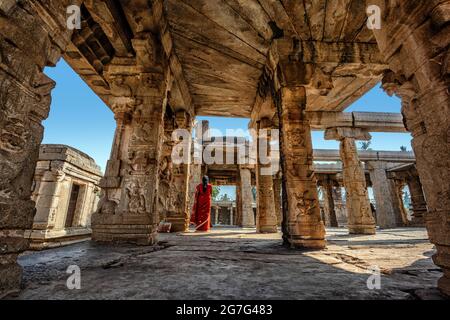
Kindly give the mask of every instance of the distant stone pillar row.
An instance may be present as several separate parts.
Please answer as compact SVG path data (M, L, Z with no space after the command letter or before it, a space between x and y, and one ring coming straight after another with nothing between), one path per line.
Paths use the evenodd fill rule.
M425 223L425 217L427 210L427 206L419 176L417 174L413 174L407 181L410 192L412 205L413 214L411 224L415 226L423 226Z
M333 181L332 181L328 179L322 182L323 186L322 191L323 189L323 195L325 204L324 207L325 213L330 227L339 227L338 223L335 209L335 205L333 195Z
M232 205L230 208L230 225L233 226L234 224L233 209Z
M364 130L357 128L331 128L326 130L325 135L326 140L340 140L340 152L343 165L343 180L346 191L346 204L348 215L348 223L349 233L354 234L375 234L376 224L371 210L364 171L358 155L355 140L371 140L370 134Z
M372 183L372 187L376 203L376 208L377 224L382 228L394 228L398 226L397 216L396 212L397 198L394 188L392 188L391 182L388 178L386 170L387 170L387 163L380 161L372 161L368 162L370 177Z
M267 157L270 158L270 130L272 127L270 120L265 118L257 122L258 144L258 157L256 169L256 174L257 190L258 194L257 199L257 219L256 224L258 233L277 233L277 220L275 208L273 182L272 163L263 163L260 157L259 149L265 143L267 150ZM263 129L269 130L265 131L268 135L261 135Z
M306 87L293 85L281 87L275 102L277 106L279 116L281 133L280 134L282 178L284 191L283 196L283 236L284 242L292 247L302 247L318 249L326 247L325 228L321 218L316 179L314 175L312 141L310 124L305 115L306 103Z
M240 190L242 210L242 227L247 228L251 228L255 227L255 221L252 204L253 202L253 197L251 179L251 172L249 168L244 167L240 167Z
M219 208L217 205L215 208L214 206L215 212L215 225L218 225L219 223Z

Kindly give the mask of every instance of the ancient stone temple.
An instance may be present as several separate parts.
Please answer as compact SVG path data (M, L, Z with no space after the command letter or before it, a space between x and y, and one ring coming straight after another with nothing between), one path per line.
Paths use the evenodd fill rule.
M217 159L215 148L192 143L194 121L198 115L249 118L255 141L263 140L269 130L279 133L279 169L271 167L259 150L273 149L273 145L258 144L247 163L234 164L227 175L238 188L236 223L243 226L257 226L258 232L271 235L280 224L285 248L322 250L327 246L326 231L321 212L311 130L325 131L325 137L340 142L341 184L344 188L349 234L375 237L377 223L386 227L407 223L404 213L398 212L400 192L407 183L413 194L413 215L418 224L425 223L430 240L437 248L432 260L444 272L437 285L441 292L450 296L450 165L449 40L450 2L446 0L295 1L291 0L152 0L148 1L72 0L2 0L0 4L0 297L20 289L22 270L17 261L19 255L30 247L27 232L43 220L32 198L33 182L44 128L42 124L49 114L53 81L44 74L44 68L54 66L62 57L114 114L116 125L109 161L99 185L103 195L91 220L93 240L99 243L122 243L151 246L158 243L158 224L162 219L171 222L177 232L187 231L191 203L190 188L204 168L196 159L202 153ZM366 160L356 150L356 141L370 139L370 132L409 132L413 135L414 168L391 167ZM402 114L364 114L344 112L350 105L380 82L387 94L399 96L402 102ZM367 190L370 182L379 202L376 215L372 211ZM330 213L333 186L327 177L320 185L326 190ZM250 185L256 187L257 215L253 216ZM208 164L208 172L214 176L215 164ZM339 223L331 211L329 224ZM48 171L58 175L57 167Z
M97 205L100 198L100 188L98 187L102 174L99 167L92 158L76 149L62 145L41 145L35 172L31 198L36 204L36 212L31 230L24 235L31 240L29 248L36 249L57 246L91 238L91 231L90 226L92 213L96 211Z

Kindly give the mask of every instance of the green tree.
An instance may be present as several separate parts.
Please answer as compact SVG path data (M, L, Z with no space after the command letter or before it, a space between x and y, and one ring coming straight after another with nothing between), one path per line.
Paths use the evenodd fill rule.
M401 146L400 149L402 152L407 152L407 147L405 146Z
M257 192L256 187L252 187L253 200L256 201L257 196Z
M218 196L219 196L220 192L220 187L218 186L213 186L212 193L212 198L215 202L216 201Z
M372 141L366 141L368 142L363 141L365 142L361 142L360 145L360 149L363 150L373 150L370 148L371 142Z

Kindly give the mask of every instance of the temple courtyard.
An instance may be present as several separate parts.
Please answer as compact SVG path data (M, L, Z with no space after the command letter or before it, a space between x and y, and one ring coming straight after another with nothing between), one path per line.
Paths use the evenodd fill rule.
M183 300L214 299L440 299L436 286L442 272L432 261L431 256L434 252L434 246L429 242L425 228L404 228L377 230L377 235L349 235L345 228L327 228L327 250L318 251L292 250L281 246L281 234L258 234L252 228L214 227L211 233L181 233L161 234L158 246L108 245L88 241L38 252L26 252L19 257L19 263L24 269L23 291L15 298L22 299L179 299ZM81 271L81 290L69 290L65 284L70 275L66 272L70 265L78 265ZM374 267L378 267L381 273L380 288L368 289L367 282L374 273Z

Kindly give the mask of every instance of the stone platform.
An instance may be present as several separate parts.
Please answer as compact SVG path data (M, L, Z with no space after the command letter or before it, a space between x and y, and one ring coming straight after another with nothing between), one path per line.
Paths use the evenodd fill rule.
M280 245L281 234L256 234L254 229L224 228L215 228L210 234L161 234L159 247L140 247L125 245L116 246L100 245L89 241L60 248L51 249L41 252L28 252L19 257L19 262L24 268L24 289L17 299L400 299L441 298L435 289L442 272L432 263L431 256L434 252L433 245L429 243L425 229L412 228L381 230L375 235L356 236L347 234L345 229L327 229L328 249L321 251L306 251L290 250ZM67 290L66 281L69 276L66 272L69 265L78 265L81 269L81 290ZM371 274L369 268L377 265L381 271L381 290L371 290L367 289L367 280Z

